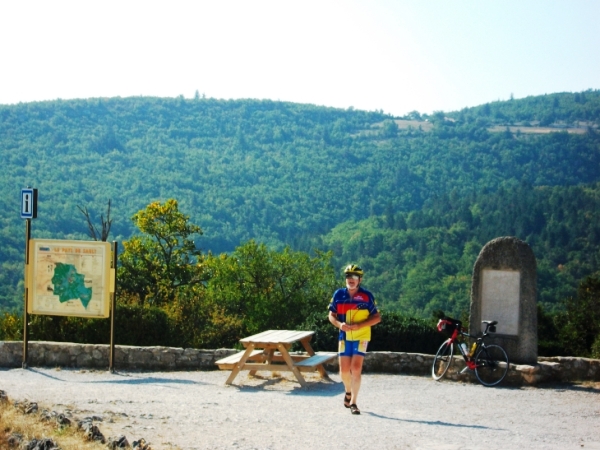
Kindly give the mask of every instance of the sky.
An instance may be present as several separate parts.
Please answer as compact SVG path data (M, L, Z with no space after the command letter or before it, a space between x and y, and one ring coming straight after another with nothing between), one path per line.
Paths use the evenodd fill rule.
M0 0L0 104L81 98L145 96L193 98L196 92L209 98L230 99L267 99L384 112L398 117L413 112L454 111L494 101L560 92L579 92L600 87L600 0L287 0L136 1Z

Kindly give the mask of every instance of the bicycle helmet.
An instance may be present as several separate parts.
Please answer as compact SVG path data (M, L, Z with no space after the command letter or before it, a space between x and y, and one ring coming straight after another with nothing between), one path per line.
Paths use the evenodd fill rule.
M354 264L349 264L344 270L344 274L346 275L350 274L357 275L362 278L364 274L364 271L359 266Z

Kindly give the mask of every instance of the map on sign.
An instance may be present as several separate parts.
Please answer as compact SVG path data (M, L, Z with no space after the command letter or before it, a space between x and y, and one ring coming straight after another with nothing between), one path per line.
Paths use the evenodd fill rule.
M28 301L28 313L37 314L89 317L109 317L110 294L113 290L114 270L110 269L111 255L111 247L109 243L92 241L73 241L32 239L30 243L29 263L27 273Z
M85 276L77 272L75 265L58 262L55 262L54 275L51 281L54 286L54 294L59 296L59 301L62 303L75 299L79 299L84 307L87 308L92 297L93 288L85 286Z

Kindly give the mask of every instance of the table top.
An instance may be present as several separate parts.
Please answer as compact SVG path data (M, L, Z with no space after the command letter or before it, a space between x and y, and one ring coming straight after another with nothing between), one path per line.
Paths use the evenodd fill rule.
M255 345L269 345L282 343L289 344L302 340L313 335L315 331L305 331L283 330L268 330L263 332L244 338L239 341L243 344L247 344L251 343Z

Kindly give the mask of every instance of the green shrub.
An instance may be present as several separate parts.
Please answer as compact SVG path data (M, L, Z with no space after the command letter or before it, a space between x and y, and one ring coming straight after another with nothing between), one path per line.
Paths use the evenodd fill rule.
M560 339L560 331L557 323L561 322L561 314L550 314L546 312L542 306L538 304L537 310L538 336L538 355L547 357L552 356L563 356L566 354Z
M369 351L388 351L414 353L435 354L445 337L438 332L433 321L429 320L407 317L395 312L385 312L381 312L382 322L372 328L372 340L369 345ZM315 334L311 344L316 351L335 351L337 347L338 335L339 331L331 325L327 317L327 311L320 314L315 314L308 318L301 329L314 330Z
M587 277L580 285L577 292L577 296L568 298L565 302L565 313L561 316L560 339L567 355L589 357L592 351L592 347L600 335L600 278L592 277Z
M594 342L591 349L591 357L596 359L600 359L600 335L599 335Z
M110 343L110 324L108 319L97 319L74 317L41 315L30 315L28 331L28 339L34 341L76 342L78 343L93 344Z
M436 324L431 320L417 318L407 317L395 312L382 312L382 322L374 327L372 333L372 340L369 346L369 351L388 351L414 353L435 354L437 350L446 337L438 332L436 328Z
M11 313L5 312L0 318L0 341L17 341L22 340L23 332L23 323L22 316L15 313Z
M332 325L328 318L328 310L318 312L310 315L299 329L304 330L310 330L315 332L312 340L311 341L311 345L315 351L337 351L339 330ZM302 350L302 346L298 346L293 350Z
M158 345L171 346L177 346L178 340L172 331L171 322L165 312L159 308L146 306L130 305L118 305L116 310L114 335L116 344L121 345L150 346ZM28 339L38 341L73 342L88 344L110 344L110 319L103 319L40 315L31 315L28 331ZM0 340L22 340L22 315L5 313L0 320Z
M117 307L117 313L115 317L115 343L121 345L150 346L172 346L179 347L183 337L173 332L173 325L166 312L159 307L132 305L122 305Z
M116 345L189 347L196 348L219 348L239 345L239 339L247 335L243 315L235 315L220 304L208 302L201 292L192 290L186 295L179 295L170 308L163 308L133 304L118 304L115 317L115 341ZM543 356L580 356L600 358L600 335L598 331L598 293L600 289L600 281L592 278L585 281L580 287L577 298L568 299L565 312L549 314L538 305L538 355ZM404 316L396 312L382 311L382 322L374 327L369 351L386 351L433 354L446 337L436 330L436 321ZM110 319L97 319L55 316L31 315L29 329L29 340L106 344L110 343ZM287 324L293 329L313 330L315 334L310 344L317 351L337 351L338 330L329 323L326 309L309 314L301 325ZM0 340L15 341L22 340L23 317L15 312L0 315ZM275 323L270 328L282 328ZM292 350L303 350L299 345Z

